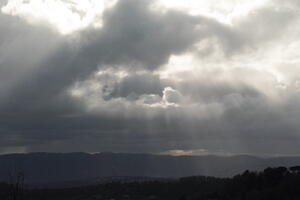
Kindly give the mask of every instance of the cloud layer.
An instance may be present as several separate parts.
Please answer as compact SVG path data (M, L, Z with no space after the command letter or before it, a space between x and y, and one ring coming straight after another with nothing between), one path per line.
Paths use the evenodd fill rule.
M93 18L79 21L66 32L61 31L61 23L46 15L39 18L31 13L35 11L37 4L32 0L27 3L11 0L1 4L0 25L0 153L38 151L84 151L88 152L111 151L134 152L171 152L175 153L212 152L262 154L299 154L300 108L299 104L300 94L299 59L297 53L300 49L299 34L299 2L290 0L283 4L276 0L263 1L251 5L244 2L226 1L222 7L214 7L215 3L203 4L204 10L192 11L167 1L122 0L103 8L100 14L93 14ZM68 1L57 1L55 6L62 6L64 17L78 15L78 8L83 15L93 7L73 4Z

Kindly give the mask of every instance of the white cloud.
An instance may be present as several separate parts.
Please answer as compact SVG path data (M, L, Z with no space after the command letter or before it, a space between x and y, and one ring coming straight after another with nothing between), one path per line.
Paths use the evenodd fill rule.
M68 34L73 32L87 27L91 25L101 26L101 16L104 10L113 6L116 2L116 0L86 0L84 1L70 0L9 0L7 4L0 9L3 13L24 18L31 23L48 23L56 28L60 33L64 34Z
M166 87L165 89L164 87L163 94L163 100L164 100L166 104L172 104L176 105L180 104L183 100L183 96L179 92L174 89L170 87Z
M230 24L233 19L244 15L248 13L252 10L264 4L270 0L251 0L253 1L245 0L228 0L224 1L214 0L206 1L208 0L184 0L186 1L178 0L157 0L153 7L158 10L163 10L174 9L186 12L192 15L203 15L211 17L216 19L221 22L225 23Z

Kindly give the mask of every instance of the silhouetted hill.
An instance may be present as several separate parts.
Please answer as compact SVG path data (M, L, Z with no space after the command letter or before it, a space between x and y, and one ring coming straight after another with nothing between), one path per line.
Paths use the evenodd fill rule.
M267 168L262 171L246 171L231 178L220 178L204 176L196 176L173 179L159 179L161 180L149 179L141 182L137 181L124 182L116 181L93 185L69 188L24 188L21 181L10 184L4 183L0 183L0 199L3 200L68 200L109 200L113 199L118 200L255 200L300 200L300 165L288 168L284 167Z
M54 182L77 181L100 180L104 177L179 177L199 175L221 177L228 177L242 172L247 169L252 170L260 170L268 167L300 165L300 157L261 158L245 155L228 157L212 156L178 156L178 157L163 155L137 154L111 153L88 154L86 153L32 153L28 154L13 154L0 156L0 181L8 181L10 172L21 171L25 173L25 179L27 183L49 183Z

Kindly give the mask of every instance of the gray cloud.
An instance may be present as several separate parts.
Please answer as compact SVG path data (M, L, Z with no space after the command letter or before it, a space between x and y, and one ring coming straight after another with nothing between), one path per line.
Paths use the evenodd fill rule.
M158 14L148 11L147 4L137 1L129 0L120 2L115 8L107 13L105 17L105 24L102 30L90 30L80 36L84 40L77 43L74 41L66 41L59 45L54 53L40 63L38 69L36 69L24 80L20 80L20 84L14 88L16 94L12 94L12 99L22 99L22 103L15 102L11 107L15 109L19 106L23 106L27 101L32 104L23 107L35 105L51 100L56 101L60 94L75 81L84 79L103 65L121 65L126 68L131 65L144 67L152 69L158 68L162 64L167 61L170 54L184 51L194 42L198 36L195 30L195 19L181 13L173 12L165 14ZM26 44L19 48L26 50ZM40 41L32 41L41 46ZM28 49L33 47L29 44L27 44ZM7 66L11 65L8 62Z
M132 74L129 76L127 76L123 79L118 84L114 89L111 94L111 96L116 97L127 97L132 94L135 95L139 96L143 94L157 94L161 96L162 96L163 84L160 79L161 78L157 75L147 74Z
M20 148L26 151L116 151L143 152L160 152L172 149L206 149L213 152L222 151L246 153L299 153L293 146L298 145L299 95L291 85L284 92L277 88L279 84L272 70L260 72L256 69L249 69L245 60L238 60L238 70L231 65L235 58L250 57L262 48L267 48L269 44L276 44L290 34L290 29L297 21L297 14L284 8L277 10L268 4L237 20L232 26L221 23L214 19L203 16L193 16L177 11L158 12L150 9L151 2L136 0L122 0L114 7L104 13L103 28L90 28L70 35L62 36L51 27L39 24L32 25L16 17L0 14L0 152ZM186 72L174 72L176 77L163 77L164 69L172 55L189 54L197 55L196 44L207 45L195 64L197 69ZM218 55L217 49L227 56ZM267 91L271 91L282 97L278 97ZM219 67L222 62L226 67ZM270 67L261 65L262 69ZM290 141L295 145L287 145ZM275 144L278 148L273 150ZM205 60L211 56L211 60Z

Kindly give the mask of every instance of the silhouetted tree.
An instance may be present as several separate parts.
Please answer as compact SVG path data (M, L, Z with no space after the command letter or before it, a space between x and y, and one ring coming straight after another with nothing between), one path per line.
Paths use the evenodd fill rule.
M300 166L292 166L294 167L290 167L289 170L294 173L300 173Z
M15 170L9 174L10 183L9 196L9 200L23 200L24 198L24 173L21 171L17 171Z

